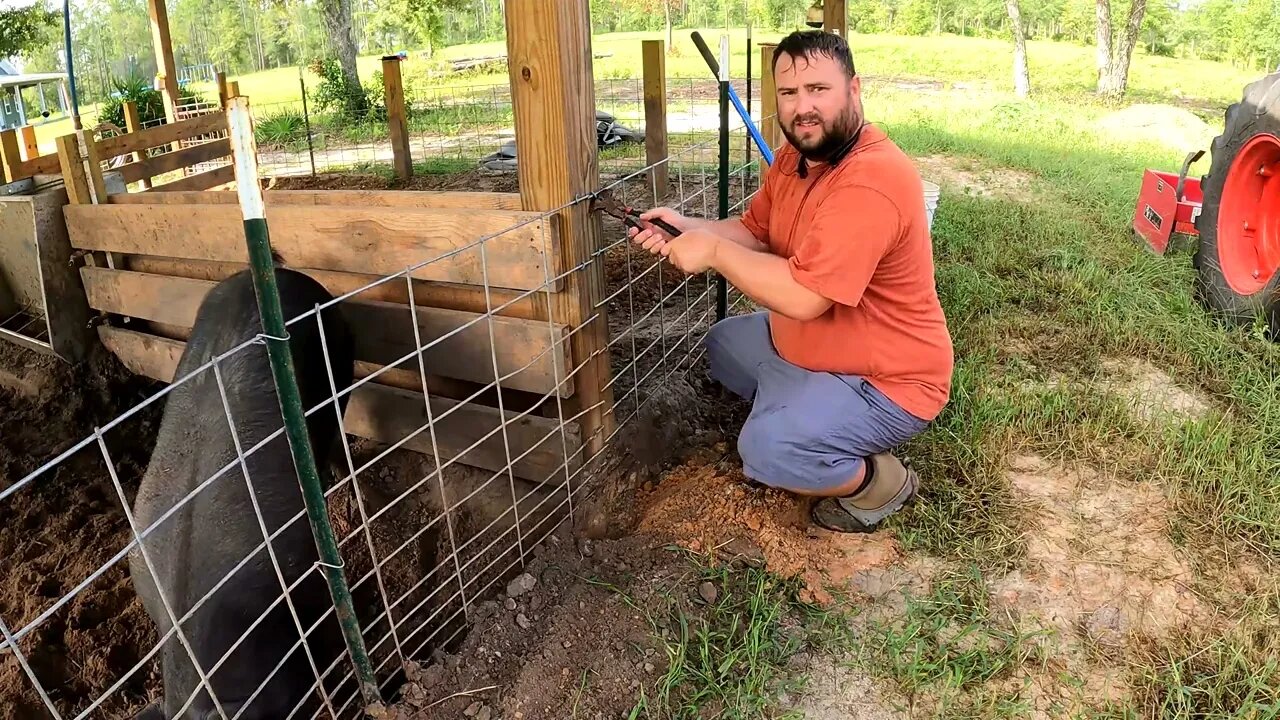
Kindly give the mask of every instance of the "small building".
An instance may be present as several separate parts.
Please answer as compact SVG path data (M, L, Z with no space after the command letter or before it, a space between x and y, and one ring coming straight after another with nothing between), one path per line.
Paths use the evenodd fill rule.
M0 130L17 128L27 125L38 125L59 112L64 116L69 113L69 99L66 85L67 75L63 73L45 73L27 74L19 73L9 61L0 60ZM23 90L34 87L34 104L30 105L24 99ZM50 95L56 97L57 107L51 109L49 105Z

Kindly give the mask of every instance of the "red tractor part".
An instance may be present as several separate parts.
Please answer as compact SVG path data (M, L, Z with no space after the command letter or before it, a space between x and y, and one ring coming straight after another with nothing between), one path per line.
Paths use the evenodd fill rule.
M1193 241L1198 235L1194 222L1201 212L1203 197L1200 180L1186 178L1189 167L1203 155L1203 149L1188 154L1179 174L1149 169L1144 172L1142 183L1133 218L1133 230L1155 253L1163 255L1175 240Z
M1252 137L1240 150L1228 170L1219 212L1219 258L1224 278L1233 291L1242 295L1251 295L1265 287L1280 266L1280 137L1264 133Z
M1213 142L1211 167L1201 182L1203 198L1201 211L1195 222L1200 237L1195 258L1197 295L1203 304L1221 317L1239 325L1265 327L1269 336L1280 338L1280 71L1255 81L1246 87L1241 100L1227 108L1223 133Z

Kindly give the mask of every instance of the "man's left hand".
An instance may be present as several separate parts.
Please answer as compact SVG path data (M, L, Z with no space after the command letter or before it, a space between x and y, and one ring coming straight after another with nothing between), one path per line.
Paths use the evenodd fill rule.
M714 265L717 249L721 241L719 237L710 233L698 230L692 230L684 233L668 242L660 248L660 252L676 267L687 274L696 274L704 272Z

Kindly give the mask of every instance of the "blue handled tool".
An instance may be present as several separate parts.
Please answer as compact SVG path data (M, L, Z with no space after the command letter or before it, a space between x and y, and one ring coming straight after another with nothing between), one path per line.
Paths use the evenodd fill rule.
M773 163L773 154L735 91L730 84L728 88L729 98L743 121L768 165ZM692 31L691 36L716 78L720 80L720 67L709 47L698 31Z

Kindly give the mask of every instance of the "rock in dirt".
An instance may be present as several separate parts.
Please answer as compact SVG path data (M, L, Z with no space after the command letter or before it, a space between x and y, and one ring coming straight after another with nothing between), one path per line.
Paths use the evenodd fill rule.
M446 678L446 671L444 667L440 665L431 665L419 674L416 681L424 688L432 688L442 683Z
M1128 624L1123 611L1113 605L1106 605L1099 608L1091 614L1086 624L1086 630L1090 639L1101 645L1117 647L1123 645Z
M516 624L523 629L529 629L532 624L528 617L524 613L519 613L516 617Z
M479 701L475 701L464 710L463 714L467 717L476 717L480 710L484 705Z
M702 600L708 604L714 604L718 597L718 591L715 585L708 581L703 581L698 587L698 593Z
M504 606L508 611L512 611L516 610L517 606L516 602L513 598L509 597L504 601Z
M492 710L487 706L482 706L480 710L476 713L476 720L491 720Z
M518 597L534 589L537 584L537 579L532 575L528 573L523 573L511 581L507 587L507 593L510 598Z
M584 538L579 541L579 552L584 557L592 557L594 553L593 542L590 538Z
M493 601L486 601L477 606L475 613L478 619L485 619L494 616L498 610L498 604Z

